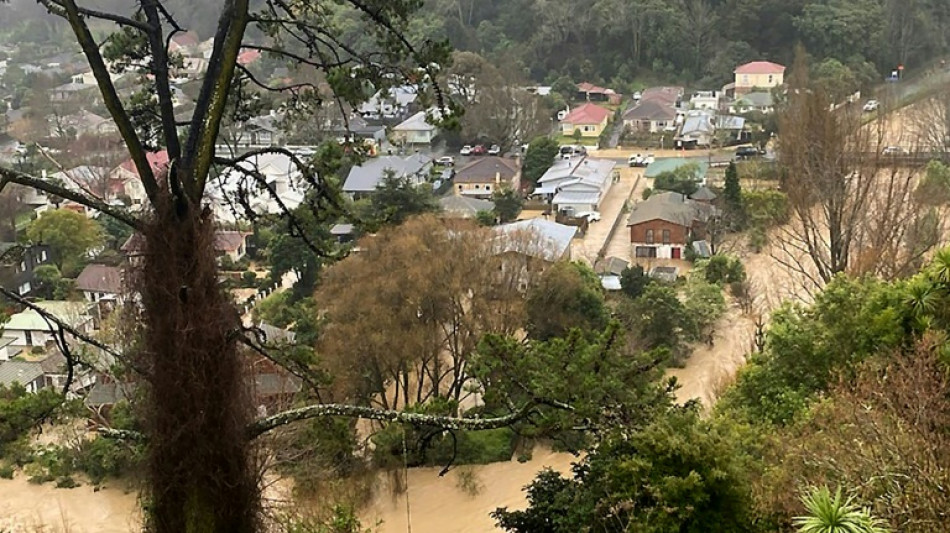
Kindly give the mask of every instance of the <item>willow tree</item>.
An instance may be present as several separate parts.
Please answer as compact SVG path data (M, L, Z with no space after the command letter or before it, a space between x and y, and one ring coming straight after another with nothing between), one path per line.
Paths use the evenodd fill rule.
M238 165L265 153L283 153L301 172L300 185L307 188L308 205L316 211L339 208L339 197L332 183L316 174L313 162L305 162L288 150L277 147L255 150L225 158L216 156L216 145L226 115L240 103L242 89L248 86L283 94L288 102L304 108L326 101L356 105L367 91L411 80L444 117L452 117L452 107L432 80L449 55L443 42L412 42L406 37L410 14L422 4L417 0L345 0L331 3L283 0L246 0L221 0L214 42L191 117L176 116L170 82L179 60L168 50L172 36L187 29L162 0L139 0L129 12L109 12L78 5L77 0L39 0L51 16L66 19L95 77L103 101L120 134L148 200L143 208L132 212L98 198L10 168L0 168L0 189L12 185L31 187L81 204L133 227L142 237L142 265L132 287L139 295L137 313L142 335L141 349L132 362L147 390L142 438L147 442L146 527L155 532L251 532L261 530L261 491L254 456L255 438L289 422L319 416L353 416L466 429L497 428L527 415L532 405L525 405L500 418L472 420L436 417L344 405L311 405L255 421L245 377L245 346L255 344L241 325L238 312L220 287L212 242L216 223L208 202L214 167L243 169L246 181L233 200L255 217L246 198L251 190L268 190L260 172ZM238 55L252 49L318 74L325 83L308 82L282 86L268 85L238 61ZM363 42L358 50L341 41L333 20L340 10L354 10L364 21L372 47ZM110 77L110 68L133 68L148 95L123 100ZM169 166L157 169L149 165L148 152L158 146L168 150ZM116 30L102 48L89 26L109 25ZM57 323L62 337L69 325ZM16 299L16 293L3 289L4 295Z

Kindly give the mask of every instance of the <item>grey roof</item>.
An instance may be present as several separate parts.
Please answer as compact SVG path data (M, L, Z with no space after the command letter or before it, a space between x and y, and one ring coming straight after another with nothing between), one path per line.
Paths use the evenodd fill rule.
M613 256L611 256L600 262L597 269L600 274L610 274L619 276L629 265L629 262L620 258Z
M653 278L672 283L676 281L678 273L678 268L670 266L657 266L652 269L649 274Z
M134 385L130 383L117 383L113 382L107 383L103 383L97 382L92 388L86 396L84 403L88 406L95 407L105 405L113 405L130 397L134 389Z
M353 234L355 230L355 226L352 224L344 223L342 224L337 224L333 225L330 229L330 234L336 236L349 235Z
M601 193L598 191L592 192L561 190L553 198L552 203L559 205L562 204L590 204L595 205L599 204Z
M719 115L716 119L716 126L718 129L731 130L742 130L745 125L745 118L731 115Z
M707 201L716 200L717 196L712 190L705 186L700 186L694 193L689 196L690 199L697 200Z
M514 176L518 174L519 170L518 165L515 161L499 157L491 156L487 157L480 157L460 168L455 174L454 179L455 183L494 183L497 175L501 182L510 182Z
M659 100L652 99L648 100L643 100L637 105L624 113L623 120L648 120L652 121L665 120L673 120L676 116L676 111L672 106L665 102Z
M691 200L679 193L673 192L662 192L651 195L646 201L635 204L632 209L627 222L628 226L639 224L653 220L661 220L683 226L691 226L696 220L706 220L714 211L714 207Z
M0 385L6 386L10 386L16 383L23 385L30 383L43 376L44 373L41 364L37 362L15 361L11 360L0 363Z
M261 321L258 328L265 337L263 340L265 344L272 344L293 343L295 340L295 334L294 332L271 325Z
M425 111L419 111L399 124L393 127L393 131L430 131L435 130L437 126L429 122Z
M285 394L293 394L301 390L300 380L293 376L285 374L268 373L254 375L255 385L255 391L258 396L269 396Z
M122 272L120 268L113 266L98 264L90 264L85 267L76 280L75 284L77 289L81 291L115 294L122 293Z
M536 218L502 225L496 227L497 234L501 239L497 249L498 253L515 252L543 259L551 262L562 259L577 231L576 227ZM525 241L516 237L520 235L526 235Z
M687 135L696 133L701 134L713 134L715 130L714 123L714 116L711 112L693 111L686 116L681 129L681 135Z
M704 240L697 240L692 242L692 246L694 250L699 257L707 258L711 256L711 250L708 242Z
M370 192L376 189L384 177L387 170L392 170L397 177L415 175L431 164L431 158L416 152L408 157L400 156L383 156L368 160L361 165L352 167L342 189L347 192Z
M461 218L474 218L479 211L492 211L494 208L494 203L490 201L454 195L439 199L439 203L444 213Z
M752 92L744 95L736 102L738 103L744 100L749 104L756 107L771 107L773 104L773 98L771 92Z

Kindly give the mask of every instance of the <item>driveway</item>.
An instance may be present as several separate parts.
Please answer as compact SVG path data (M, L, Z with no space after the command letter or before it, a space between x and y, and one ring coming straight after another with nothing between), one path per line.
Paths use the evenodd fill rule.
M606 246L615 225L619 226L613 233L614 238L618 233L623 235L625 224L625 214L622 213L624 204L630 198L637 180L637 176L642 173L642 169L634 169L626 167L619 167L620 176L619 181L613 184L608 192L606 197L601 203L600 208L601 220L590 224L587 233L581 241L575 248L575 255L578 259L583 258L591 265L595 264L599 254Z

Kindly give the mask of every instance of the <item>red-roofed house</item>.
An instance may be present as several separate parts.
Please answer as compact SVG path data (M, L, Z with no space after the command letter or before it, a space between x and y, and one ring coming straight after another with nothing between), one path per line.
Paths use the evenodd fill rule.
M587 82L577 83L577 99L593 102L607 102L615 105L620 103L621 96L611 89L603 88Z
M252 233L236 231L228 231L220 230L215 233L214 241L216 254L220 257L227 256L234 262L236 262L243 258L247 251L247 237Z
M243 49L239 54L237 58L237 63L244 66L248 65L258 60L261 56L260 50L252 49Z
M186 32L177 32L170 40L168 48L169 52L178 53L184 56L192 55L198 51L200 40L197 34L191 30Z
M735 70L735 94L740 95L761 90L767 90L782 85L784 81L784 74L786 67L782 65L766 61L755 61L738 66Z
M572 136L576 130L580 130L582 137L599 137L606 127L612 112L605 108L588 102L572 110L561 122L561 130L563 135L568 136Z
M124 195L130 199L133 205L140 205L144 203L147 197L138 172L132 160L128 159L110 172L110 192L115 196ZM168 154L165 150L158 152L151 152L146 154L150 166L156 175L160 174L167 169L169 162Z

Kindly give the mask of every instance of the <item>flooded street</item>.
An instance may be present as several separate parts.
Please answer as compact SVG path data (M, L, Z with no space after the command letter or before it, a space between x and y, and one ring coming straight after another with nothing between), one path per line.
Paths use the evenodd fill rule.
M529 484L539 472L547 466L562 473L569 473L571 463L579 459L567 453L558 453L536 448L532 460L522 463L515 461L468 467L458 467L443 477L438 477L439 467L410 469L408 477L408 491L393 498L387 486L378 487L375 499L362 513L364 527L371 527L378 521L383 521L378 527L378 533L407 533L407 516L411 517L411 532L416 533L480 533L497 531L489 514L497 508L524 509L527 504L523 487ZM459 487L459 473L466 470L472 472L480 489L474 497ZM407 511L407 495L409 502Z
M29 483L25 474L19 472L13 480L0 479L0 531L7 533L32 533L36 532L53 533L124 533L141 531L136 492L125 492L117 482L113 487L95 492L92 486L86 485L71 489L58 489L52 484L37 485Z

